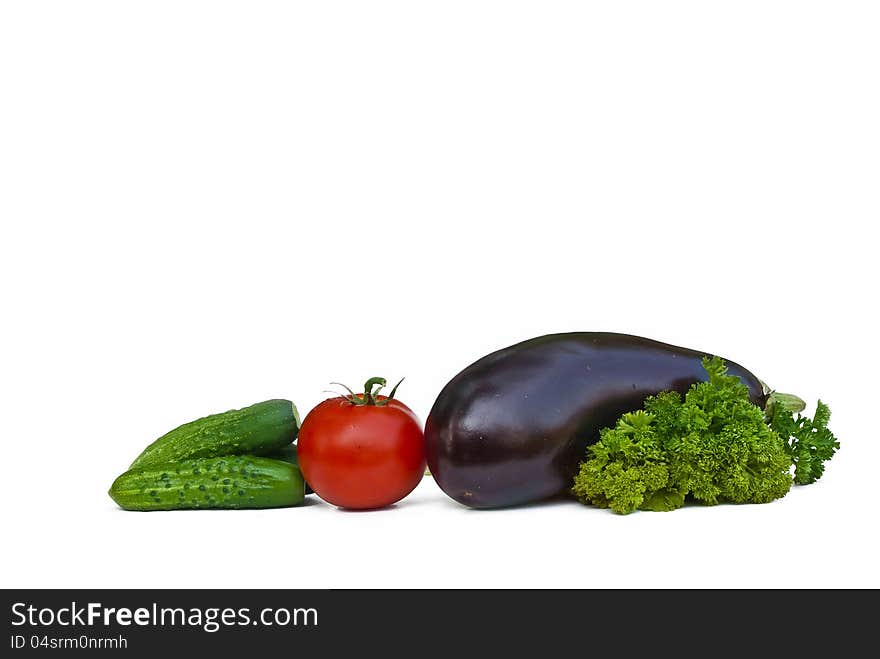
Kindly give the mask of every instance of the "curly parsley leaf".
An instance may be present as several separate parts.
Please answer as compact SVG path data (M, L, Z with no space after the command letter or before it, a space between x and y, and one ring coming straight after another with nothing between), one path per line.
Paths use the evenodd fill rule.
M794 479L797 484L804 485L813 483L821 477L825 469L825 462L831 459L839 448L839 442L828 428L830 417L830 408L819 399L813 419L798 414L797 417L781 408L772 408L768 414L770 426L781 438L794 466Z
M820 400L814 420L798 415L797 419L781 405L766 414L750 401L748 389L738 377L727 375L727 368L719 357L702 360L709 380L693 385L683 398L675 392L664 392L646 399L643 410L623 414L614 427L602 430L598 442L589 447L587 456L574 480L572 491L580 500L624 514L638 510L667 511L682 507L687 496L708 506L722 502L765 503L785 496L792 483L791 466L795 466L794 481L801 484L814 482L822 473L825 463L840 445L827 428L830 412Z

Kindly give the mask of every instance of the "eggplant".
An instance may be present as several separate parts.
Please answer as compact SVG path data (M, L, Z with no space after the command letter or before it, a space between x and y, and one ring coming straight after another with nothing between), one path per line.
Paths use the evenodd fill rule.
M615 333L583 332L545 335L491 353L462 370L441 391L426 420L425 435L428 468L441 489L453 499L472 508L495 508L534 502L567 492L589 445L598 440L601 428L612 426L623 413L641 408L646 398L668 389L684 394L692 384L708 378L701 361L710 353L679 347L636 336ZM764 384L744 367L725 359L729 374L739 376L749 390L751 402L764 409L768 393Z

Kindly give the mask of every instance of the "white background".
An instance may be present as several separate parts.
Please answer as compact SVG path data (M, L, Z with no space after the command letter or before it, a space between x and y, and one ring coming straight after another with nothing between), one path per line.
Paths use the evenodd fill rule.
M874 2L458 2L40 2L31 0L0 5L0 209L2 517L0 584L5 587L878 587L877 269L880 163L880 11ZM408 376L399 394L424 420L438 391L457 371L487 352L539 334L573 330L616 330L718 353L745 365L777 389L829 402L843 447L821 482L768 505L703 507L622 517L571 502L489 512L465 510L426 479L412 496L389 510L349 514L317 501L299 509L126 514L105 495L111 482L150 440L188 419L273 397L291 397L305 415L335 380L357 385L371 375Z

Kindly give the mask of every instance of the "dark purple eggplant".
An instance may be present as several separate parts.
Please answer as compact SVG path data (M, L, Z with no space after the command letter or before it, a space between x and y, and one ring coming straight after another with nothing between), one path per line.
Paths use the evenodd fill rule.
M584 332L541 336L491 353L461 371L441 391L427 418L425 432L427 459L431 474L446 494L458 502L474 508L494 508L534 502L567 492L588 445L598 440L600 429L613 425L622 413L642 408L645 398L670 389L684 394L691 385L707 378L701 359L710 354L625 334ZM768 397L763 383L745 368L725 359L729 374L738 376L748 386L752 402L764 409Z

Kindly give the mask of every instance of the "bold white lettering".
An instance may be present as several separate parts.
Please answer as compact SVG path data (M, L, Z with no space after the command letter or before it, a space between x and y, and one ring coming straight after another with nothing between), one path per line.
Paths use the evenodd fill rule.
M20 622L13 621L12 624L14 626L19 626L24 625L27 621L27 617L19 610L25 607L24 603L19 602L12 605L12 611L13 614L19 617Z
M90 602L87 606L88 612L88 625L94 625L100 617L101 603Z

